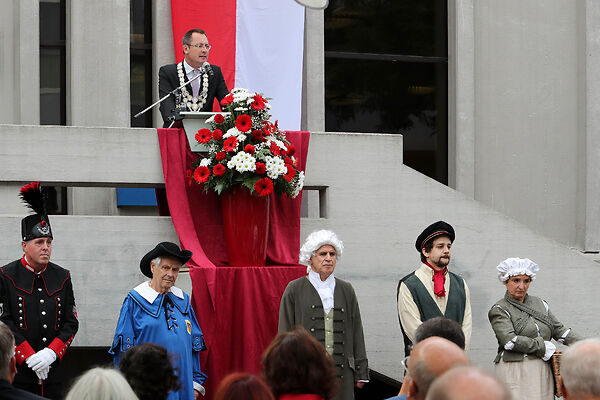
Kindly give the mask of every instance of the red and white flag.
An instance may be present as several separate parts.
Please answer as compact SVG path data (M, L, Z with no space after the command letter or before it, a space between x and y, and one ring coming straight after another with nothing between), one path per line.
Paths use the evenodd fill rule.
M171 5L174 43L177 62L183 59L181 39L187 30L197 28L204 29L212 47L209 56L209 62L221 67L229 90L239 86L263 94L270 99L272 118L279 121L280 128L286 130L300 130L301 112L304 21L304 8L293 0L172 0Z

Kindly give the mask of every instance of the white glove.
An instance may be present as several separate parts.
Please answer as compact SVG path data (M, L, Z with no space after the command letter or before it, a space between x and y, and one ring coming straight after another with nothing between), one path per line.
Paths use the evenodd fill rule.
M49 365L48 367L40 369L36 371L35 372L37 376L40 380L45 380L48 376L49 371L51 367Z
M548 361L555 352L556 350L556 346L552 343L549 341L544 341L545 347L545 354L543 358L542 357L543 361Z
M36 374L38 370L44 369L48 367L55 361L57 357L56 353L52 350L48 348L44 348L33 355L26 359L26 363L28 367L30 367Z

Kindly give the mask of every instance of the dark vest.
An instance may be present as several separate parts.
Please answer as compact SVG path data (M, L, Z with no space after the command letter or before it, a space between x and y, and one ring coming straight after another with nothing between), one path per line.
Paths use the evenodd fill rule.
M453 320L462 326L466 302L466 296L463 279L459 276L449 271L447 276L450 280L450 284L446 309L444 315L421 281L413 272L401 279L397 287L397 291L396 298L398 298L400 286L403 282L407 286L420 313L420 318L422 322L437 317L445 317ZM399 317L400 326L404 337L405 349L405 355L408 356L412 347L412 343L406 334L403 328Z

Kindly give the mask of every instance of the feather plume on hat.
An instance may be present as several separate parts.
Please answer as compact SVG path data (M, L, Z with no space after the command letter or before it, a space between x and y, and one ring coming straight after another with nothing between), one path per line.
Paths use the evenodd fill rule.
M29 183L23 186L20 190L19 196L24 203L29 208L37 214L46 215L46 210L45 204L47 197L47 188L41 188L39 181Z
M32 182L25 185L20 189L19 196L26 206L32 210L35 214L24 217L21 222L22 230L22 240L26 241L37 238L44 237L53 237L52 232L46 210L46 203L48 196L48 188L41 188L39 182Z

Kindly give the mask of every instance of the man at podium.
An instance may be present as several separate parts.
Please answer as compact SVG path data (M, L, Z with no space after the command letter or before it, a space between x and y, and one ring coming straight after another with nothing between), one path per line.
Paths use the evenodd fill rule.
M160 104L160 109L164 124L163 127L169 127L173 123L181 119L177 110L178 106L180 111L211 111L215 97L220 101L229 93L220 67L208 63L207 59L211 48L205 31L201 29L191 29L182 37L184 60L179 63L162 66L159 71L159 94L161 98L186 82L200 75L197 79L186 85L175 95L171 95Z

